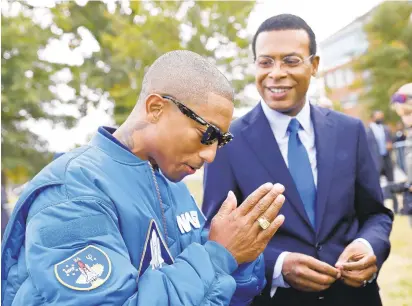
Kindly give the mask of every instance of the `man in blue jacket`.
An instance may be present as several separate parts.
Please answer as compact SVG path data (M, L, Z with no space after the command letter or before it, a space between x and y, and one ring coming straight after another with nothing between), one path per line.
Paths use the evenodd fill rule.
M192 174L206 162L213 162L218 146L224 146L233 136L227 132L233 112L233 92L227 79L211 64L197 54L187 51L174 51L161 56L150 68L145 76L138 102L129 117L118 130L101 127L88 145L64 154L41 171L30 183L18 201L6 231L2 246L2 305L208 305L247 304L264 286L264 264L260 254L283 221L283 216L276 216L284 201L282 185L263 184L238 209L234 193L229 193L217 215L211 222L210 231L203 230L205 219L184 184L179 182L188 174Z

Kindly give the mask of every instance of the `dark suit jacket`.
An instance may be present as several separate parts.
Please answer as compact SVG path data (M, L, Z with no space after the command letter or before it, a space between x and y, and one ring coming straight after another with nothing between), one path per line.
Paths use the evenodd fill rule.
M380 153L378 143L372 130L369 126L367 129L367 139L372 158L377 169L379 173L380 173L384 166L384 163L383 158ZM390 130L389 130L388 126L384 125L385 139L386 143L390 142L391 143L392 143L392 139ZM390 152L387 153L390 154Z
M357 305L355 301L360 301L360 305L380 305L380 300L376 281L362 289L355 289L344 285L339 281L325 292L309 294L292 289L278 288L274 300L270 301L269 295L275 262L282 251L298 252L312 256L329 264L334 265L345 247L356 238L365 238L374 249L379 269L389 254L390 248L389 236L392 226L393 214L383 204L382 192L378 180L379 176L373 164L368 147L365 130L361 121L336 112L311 105L311 119L314 125L317 156L318 177L316 211L316 228L312 227L306 213L296 187L282 156L267 119L259 103L253 110L233 123L230 129L235 138L231 143L218 151L215 161L205 167L203 210L209 220L213 217L230 190L235 191L239 204L259 186L266 182L280 183L284 185L286 200L280 213L285 215L286 219L284 224L274 237L264 252L268 285L259 299L259 305L271 304L280 305L310 305L312 300L315 306L320 301L326 305ZM367 304L362 304L363 297L368 300Z

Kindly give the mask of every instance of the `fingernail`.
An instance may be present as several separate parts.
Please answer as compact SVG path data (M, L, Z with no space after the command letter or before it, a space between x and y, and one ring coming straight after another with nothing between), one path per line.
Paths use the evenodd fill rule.
M277 204L280 204L284 202L285 198L282 194L281 194L277 196L276 201Z
M269 182L268 182L264 184L263 183L263 187L266 189L269 189L273 187L273 184Z
M276 183L273 187L274 191L279 192L277 193L282 193L285 189L285 188L282 184Z

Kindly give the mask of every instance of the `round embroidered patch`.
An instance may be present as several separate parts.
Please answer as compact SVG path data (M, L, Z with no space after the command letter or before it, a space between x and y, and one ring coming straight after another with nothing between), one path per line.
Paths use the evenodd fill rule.
M86 290L92 290L99 287L107 281L111 273L111 262L107 254L101 249L95 246L91 245L77 252L73 255L59 263L55 265L55 275L59 282L70 289L83 291Z

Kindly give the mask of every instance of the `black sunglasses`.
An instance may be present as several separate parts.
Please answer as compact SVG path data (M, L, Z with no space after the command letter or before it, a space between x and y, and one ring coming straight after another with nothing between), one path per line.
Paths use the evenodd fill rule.
M161 97L170 101L174 103L178 107L182 114L186 115L186 116L202 125L207 127L206 131L203 134L201 141L202 144L206 145L210 145L216 141L218 141L218 147L220 148L227 144L233 139L233 135L229 132L223 133L219 128L203 119L190 109L186 106L172 97L171 96L163 95Z

